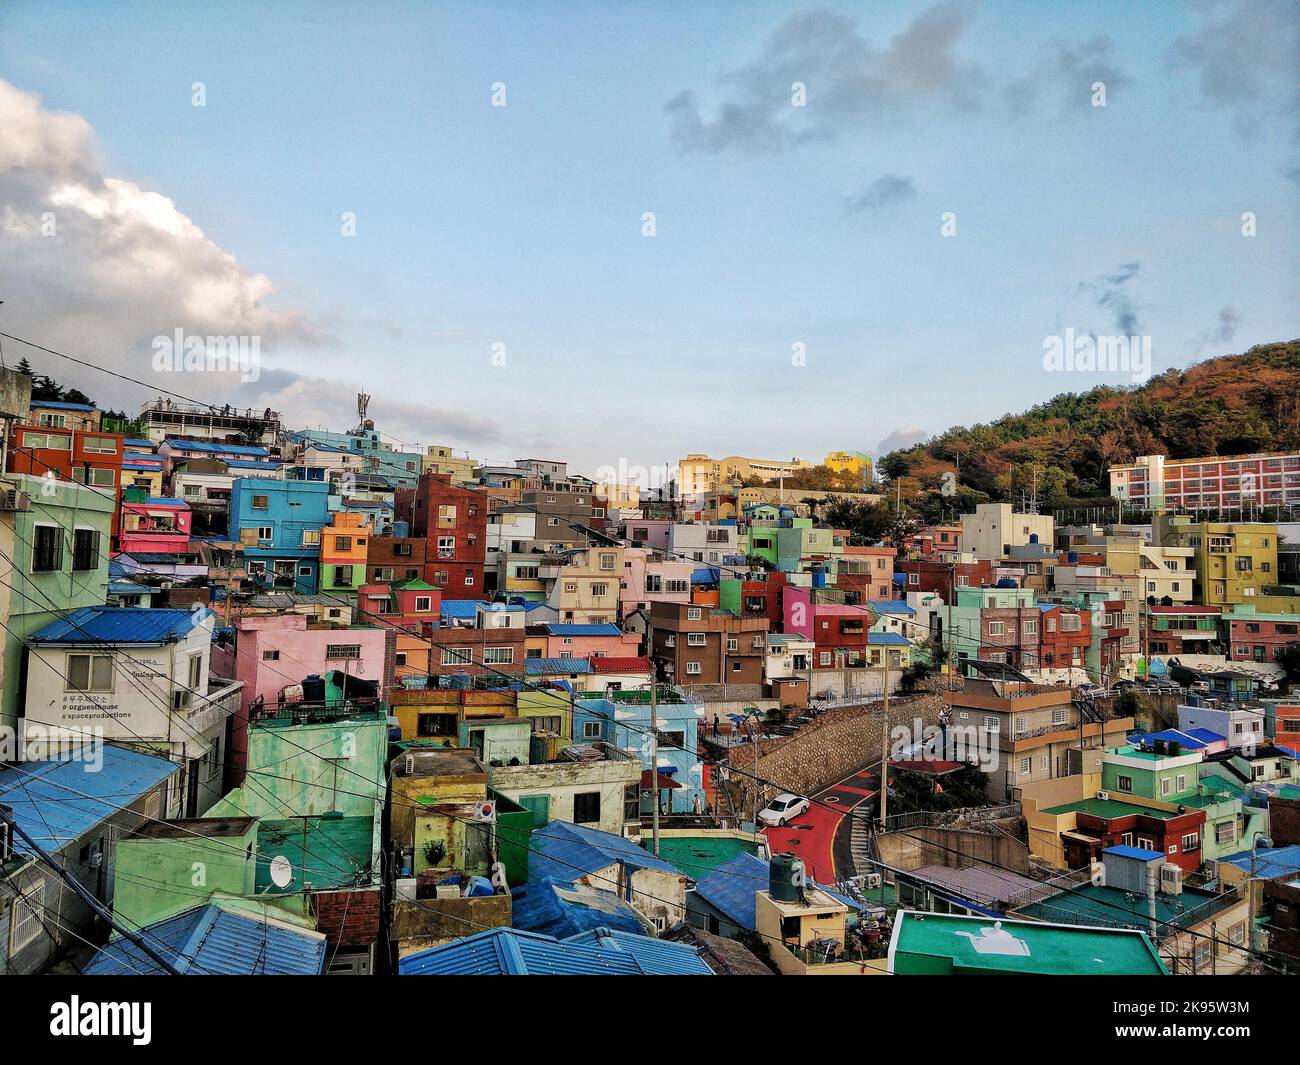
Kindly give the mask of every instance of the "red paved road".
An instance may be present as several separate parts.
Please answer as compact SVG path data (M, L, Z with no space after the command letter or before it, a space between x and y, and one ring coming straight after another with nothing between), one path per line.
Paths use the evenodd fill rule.
M806 872L819 882L831 885L836 882L835 841L846 814L875 795L878 782L875 772L861 770L817 794L809 810L784 827L771 827L764 829L773 854L789 852L803 858Z

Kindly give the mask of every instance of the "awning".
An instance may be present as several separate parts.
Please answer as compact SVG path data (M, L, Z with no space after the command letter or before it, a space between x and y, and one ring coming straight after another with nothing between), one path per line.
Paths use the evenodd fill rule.
M658 790L672 790L679 789L684 786L672 777L660 771L658 775ZM642 791L648 791L655 790L652 771L647 769L642 771L640 787Z

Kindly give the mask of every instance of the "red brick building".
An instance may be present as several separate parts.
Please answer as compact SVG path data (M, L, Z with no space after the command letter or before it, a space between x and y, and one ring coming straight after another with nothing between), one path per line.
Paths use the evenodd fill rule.
M1132 804L1112 800L1096 802L1097 813L1082 809L1076 812L1076 829L1063 837L1067 865L1072 869L1082 868L1094 861L1100 861L1102 851L1113 846L1134 846L1165 855L1167 860L1188 873L1196 871L1202 863L1201 841L1205 825L1205 813L1201 809L1173 815L1157 809L1147 810ZM1186 840L1194 836L1198 845L1186 848Z
M1227 649L1230 660L1269 663L1275 661L1277 653L1281 648L1300 641L1300 616L1259 615L1254 617L1230 615L1223 619L1228 639Z
M650 653L661 677L679 685L717 684L721 683L755 685L762 684L769 626L767 617L734 617L703 606L655 601L650 606L653 641Z
M1057 604L1041 604L1036 608L1040 614L1036 655L1039 669L1065 669L1084 665L1091 638L1091 619L1088 612Z
M1151 655L1213 654L1218 643L1219 607L1185 604L1168 606L1154 605L1148 607L1145 618L1147 647Z
M953 601L953 587L982 587L993 585L993 567L991 561L982 559L971 562L950 563L937 561L915 560L898 561L895 565L895 572L904 575L903 592L922 592L939 595L946 604Z
M17 425L13 431L8 453L7 472L37 476L52 476L60 480L81 483L116 501L111 528L113 545L117 546L121 521L121 485L124 436L96 431L49 426Z
M450 475L429 472L423 475L414 489L398 489L395 496L395 519L408 522L413 537L427 539L423 579L441 590L444 599L483 599L488 500L477 491L453 486Z
M418 537L372 536L367 543L367 582L386 584L411 579L423 579L425 571L427 540Z

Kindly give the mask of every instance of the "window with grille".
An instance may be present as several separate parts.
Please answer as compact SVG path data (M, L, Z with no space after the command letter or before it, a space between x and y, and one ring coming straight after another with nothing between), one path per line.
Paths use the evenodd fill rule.
M32 572L49 572L61 570L62 566L63 543L59 528L55 526L39 525L34 527L33 539Z
M327 660L357 659L361 657L361 646L350 644L332 644L327 646L327 651L326 656Z
M98 568L100 554L99 550L100 536L99 532L92 529L78 528L74 531L73 540L73 572L94 570Z

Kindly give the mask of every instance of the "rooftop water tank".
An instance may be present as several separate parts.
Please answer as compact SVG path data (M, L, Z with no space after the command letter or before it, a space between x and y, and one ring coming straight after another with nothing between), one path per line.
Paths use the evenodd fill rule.
M1038 534L1031 533L1029 537L1029 544L1039 544L1039 539Z
M1070 563L1077 563L1079 559L1078 553L1075 551L1068 551L1067 558Z
M799 900L799 889L803 882L804 865L800 859L791 854L782 854L773 857L769 865L769 894L774 901L794 902Z

